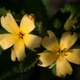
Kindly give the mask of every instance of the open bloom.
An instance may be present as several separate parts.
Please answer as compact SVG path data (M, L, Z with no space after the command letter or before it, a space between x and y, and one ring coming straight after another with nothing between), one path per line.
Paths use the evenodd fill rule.
M60 45L55 35L52 31L49 30L47 31L49 36L44 37L43 41L42 42L42 46L48 50L41 53L37 54L41 56L39 58L41 63L38 63L39 66L45 67L49 66L55 62L56 62L56 72L57 76L65 76L67 74L71 74L72 72L72 67L70 65L69 61L73 63L80 64L80 49L70 49L70 47L74 44L78 37L76 33L71 34L71 32L67 32L63 33L60 41Z
M26 56L25 51L25 46L26 44L27 48L32 49L30 50L34 51L34 48L39 47L42 39L40 39L42 38L35 35L29 33L33 30L34 30L35 26L34 21L31 19L30 19L28 15L24 15L21 21L20 26L19 28L18 26L12 15L10 13L6 13L8 14L4 17L3 15L1 18L1 23L2 27L8 31L9 33L4 34L0 34L0 45L4 50L7 49L13 45L14 45L12 49L11 50L11 60L14 61L15 61L17 57L18 61L19 61L23 60Z

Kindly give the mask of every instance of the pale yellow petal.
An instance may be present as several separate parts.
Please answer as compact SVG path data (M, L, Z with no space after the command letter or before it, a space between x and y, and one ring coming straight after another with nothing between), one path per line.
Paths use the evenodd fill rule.
M70 47L74 45L74 44L78 38L78 35L75 33L71 34L71 32L67 32L63 33L61 38L60 45L61 50L67 49L66 50L70 48Z
M44 51L44 52L37 54L40 55L39 59L41 63L42 64L38 63L39 66L44 67L50 66L50 65L56 61L58 57L57 54L49 51Z
M42 42L42 46L46 48L48 50L53 51L55 51L53 50L58 51L59 47L59 44L57 39L55 35L52 31L48 30L47 32L49 36L50 37L47 36L43 38Z
M4 50L10 47L15 44L15 43L19 38L19 36L18 35L10 34L0 34L0 45Z
M66 52L67 56L64 57L71 62L76 64L80 64L80 49L71 49L70 51Z
M19 59L18 60L18 61L22 61L26 56L25 51L25 47L24 43L22 39L19 39L14 46L11 52L12 52L11 55L12 53L12 58L11 56L12 61L15 61L15 58Z
M2 27L8 31L8 32L13 33L19 33L19 31L20 33L19 28L13 17L10 13L6 13L8 14L4 17L3 15L1 18L1 23Z
M28 15L24 15L24 16L21 21L20 26L20 30L24 33L28 33L32 31L33 29L34 31L35 26L34 21L29 18Z
M12 52L11 55L11 59L12 61L16 61L16 54Z
M30 49L34 51L36 51L33 49L40 47L42 39L41 37L35 35L29 34L28 34L23 37L25 45Z
M57 76L61 76L59 77L64 76L66 76L66 74L71 74L72 73L72 69L70 64L67 60L67 59L62 56L59 56L59 57L56 63L56 70Z

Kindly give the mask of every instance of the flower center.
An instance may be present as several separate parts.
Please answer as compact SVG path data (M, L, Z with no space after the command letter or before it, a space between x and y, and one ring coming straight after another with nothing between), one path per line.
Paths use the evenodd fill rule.
M25 34L21 32L19 34L19 38L23 39L23 37Z
M57 55L66 56L69 54L66 54L66 49L63 50L59 50L57 51Z

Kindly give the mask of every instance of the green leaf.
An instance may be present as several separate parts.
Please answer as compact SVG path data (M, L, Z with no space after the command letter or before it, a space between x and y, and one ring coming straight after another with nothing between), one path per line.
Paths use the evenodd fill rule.
M79 11L80 7L80 2L72 2L68 4L67 4L59 10L63 13L68 12L69 12L76 15L76 16L80 16L80 9Z

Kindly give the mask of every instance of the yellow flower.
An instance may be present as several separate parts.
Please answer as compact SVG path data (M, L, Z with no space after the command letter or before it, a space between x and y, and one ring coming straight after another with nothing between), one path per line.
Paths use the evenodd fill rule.
M76 29L75 24L79 21L75 18L73 18L73 14L70 15L70 16L66 21L64 25L64 29L66 30L70 30L73 26L74 29L75 27Z
M1 18L1 23L2 27L8 31L9 33L4 34L0 34L0 45L4 50L7 49L13 45L14 45L12 49L11 50L11 59L12 61L16 61L16 57L18 60L19 61L23 60L26 56L25 51L25 44L26 46L26 47L32 50L33 51L35 51L34 48L39 47L41 42L42 38L35 35L30 34L31 31L34 30L35 26L34 21L31 19L30 19L28 15L24 15L22 19L20 25L20 29L18 26L12 15L10 13L6 13L8 14L4 17L3 15Z
M39 58L41 63L38 63L39 66L45 67L49 66L55 62L56 62L56 70L57 76L63 76L61 75L65 76L67 74L71 74L72 73L72 69L69 62L68 61L72 62L73 63L80 64L80 49L70 49L70 48L76 41L78 37L76 33L71 34L71 32L67 32L63 33L60 41L60 45L55 35L52 31L48 30L47 32L49 36L44 37L43 41L42 42L42 46L48 50L41 53L39 53L37 54L41 56Z

